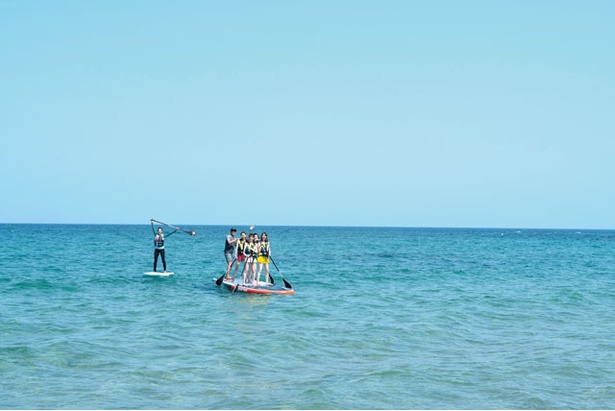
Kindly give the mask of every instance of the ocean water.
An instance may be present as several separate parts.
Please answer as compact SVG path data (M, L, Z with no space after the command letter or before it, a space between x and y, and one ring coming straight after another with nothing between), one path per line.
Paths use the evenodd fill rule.
M168 268L177 274L168 278L148 278L141 275L153 267L152 233L149 225L40 225L0 224L0 377L0 409L554 409L615 409L615 231L300 227L255 227L269 234L276 263L297 294L289 296L258 296L229 292L214 285L212 280L224 271L223 243L228 226L185 226L198 231L196 238L179 232L166 240ZM282 279L271 265L276 283Z

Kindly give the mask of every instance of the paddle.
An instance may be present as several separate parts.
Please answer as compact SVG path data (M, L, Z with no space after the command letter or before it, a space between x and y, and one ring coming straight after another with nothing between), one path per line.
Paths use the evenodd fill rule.
M166 226L170 228L177 229L191 235L191 236L195 236L196 235L196 231L192 230L185 230L175 226L162 222L157 220L151 219L152 222L155 222Z
M216 280L215 284L218 286L220 286L222 283L227 274L225 271L225 274L224 274ZM230 272L234 263L235 263L236 259L236 257L231 264L229 271L230 274Z
M282 278L283 281L286 288L292 289L292 285L287 281L284 278L282 274L277 265L271 256L269 256L269 258L273 263L276 269ZM272 279L272 283L273 285L273 281Z

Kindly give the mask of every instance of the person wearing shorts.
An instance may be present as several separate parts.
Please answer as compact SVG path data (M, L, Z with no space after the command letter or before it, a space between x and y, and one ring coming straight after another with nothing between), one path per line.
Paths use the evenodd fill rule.
M230 234L226 236L224 252L227 265L225 280L230 280L230 271L233 264L235 260L235 254L236 244L239 239L235 239L235 234L237 230L231 227Z
M247 248L246 235L245 231L242 231L239 240L236 244L235 254L237 263L236 262L234 273L232 277L233 281L235 279L242 262L244 262L244 271L245 269L245 265Z
M270 246L267 233L263 232L261 235L260 245L257 259L258 263L258 270L257 281L260 281L260 277L264 265L266 273L265 278L265 283L269 284L270 275L269 272L269 257L271 253Z
M243 277L243 284L254 284L255 280L256 266L256 262L258 251L257 245L258 237L257 235L253 233L248 237L247 242L246 251L245 249L246 259L245 264L242 277Z

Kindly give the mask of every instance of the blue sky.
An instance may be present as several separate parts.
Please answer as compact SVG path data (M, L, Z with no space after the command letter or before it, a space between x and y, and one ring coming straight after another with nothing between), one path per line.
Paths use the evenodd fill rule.
M614 228L615 78L615 1L182 1L0 1L0 162L2 197L0 222L43 223L147 223L150 217L178 224L403 226L428 227Z

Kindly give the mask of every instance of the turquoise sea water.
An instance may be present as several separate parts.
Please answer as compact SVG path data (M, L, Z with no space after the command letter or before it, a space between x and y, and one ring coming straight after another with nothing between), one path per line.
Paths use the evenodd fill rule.
M150 279L141 275L153 267L152 233L149 225L32 225L0 224L3 241L0 245L0 409L170 409L613 409L615 404L615 231L290 227L255 227L269 232L274 259L297 293L291 296L257 296L230 292L215 286L211 280L224 272L223 242L229 226L185 226L198 231L196 238L179 232L166 240L167 262L175 277Z

